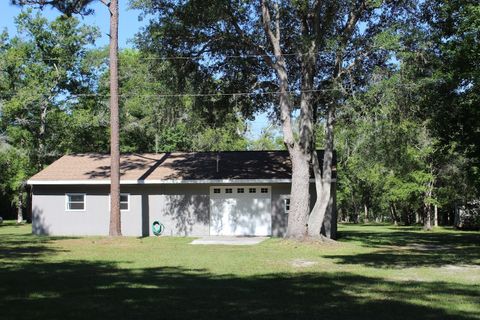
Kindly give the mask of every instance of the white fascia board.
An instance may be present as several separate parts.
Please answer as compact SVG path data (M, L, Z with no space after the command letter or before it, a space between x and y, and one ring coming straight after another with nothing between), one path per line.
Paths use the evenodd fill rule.
M258 183L262 184L291 183L291 179L211 179L189 180L174 179L168 180L155 180L121 180L119 184L126 185L151 184L254 184ZM110 185L110 180L28 180L27 185ZM310 182L315 182L315 179L310 179ZM332 183L336 181L336 179L332 179Z

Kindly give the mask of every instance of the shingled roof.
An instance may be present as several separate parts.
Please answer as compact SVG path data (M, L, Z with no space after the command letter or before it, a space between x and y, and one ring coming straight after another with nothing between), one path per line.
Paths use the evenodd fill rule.
M287 182L291 177L291 162L287 151L239 151L237 152L180 152L156 154L125 154L121 156L121 182L125 184L148 183L161 183L214 181L220 182L224 180L275 180ZM105 154L88 153L84 154L65 155L40 172L33 176L27 183L31 184L108 184L110 176L110 156ZM319 158L323 159L323 154L319 154Z

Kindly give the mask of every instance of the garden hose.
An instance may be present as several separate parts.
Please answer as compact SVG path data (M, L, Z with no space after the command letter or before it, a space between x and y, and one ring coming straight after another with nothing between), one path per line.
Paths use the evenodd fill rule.
M158 221L154 221L152 225L152 231L155 236L158 236L162 234L165 228L165 226L161 223Z

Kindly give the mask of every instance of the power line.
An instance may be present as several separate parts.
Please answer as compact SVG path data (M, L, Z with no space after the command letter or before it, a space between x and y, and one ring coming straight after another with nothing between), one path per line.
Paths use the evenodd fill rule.
M201 60L209 57L205 57L205 53L204 55L194 56L174 56L152 57L138 57L134 59L141 60L161 60L165 61L172 60ZM277 58L272 54L247 54L245 55L221 55L218 57L225 59L241 59L258 58L267 57L271 59ZM55 58L43 58L41 57L37 60L46 61L70 61L73 59ZM285 53L280 56L284 57L301 56L309 54L310 53ZM89 59L95 59L108 61L110 59L107 57L90 57ZM28 57L23 58L19 57L14 58L9 59L11 60L28 60ZM122 57L118 56L118 61L131 59L129 57ZM316 55L322 54L320 51ZM212 57L215 58L215 56Z
M176 97L207 97L230 96L234 97L241 96L270 95L280 94L280 91L264 91L262 92L247 92L225 93L192 93L158 94L120 94L119 97L127 98L136 97L159 97L163 98ZM288 94L296 94L307 93L324 92L337 91L340 89L317 89L315 90L292 90L285 92ZM91 93L89 94L73 94L65 97L65 98L88 97L110 97L110 94ZM37 96L52 96L45 94L41 94ZM10 97L16 96L15 94L11 94ZM2 98L8 97L7 95L3 95Z

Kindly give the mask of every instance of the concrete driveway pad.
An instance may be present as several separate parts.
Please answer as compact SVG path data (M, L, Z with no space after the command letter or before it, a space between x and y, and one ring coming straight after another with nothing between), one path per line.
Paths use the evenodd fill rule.
M205 236L192 241L191 244L196 245L254 245L260 243L269 237L253 237L231 236Z

